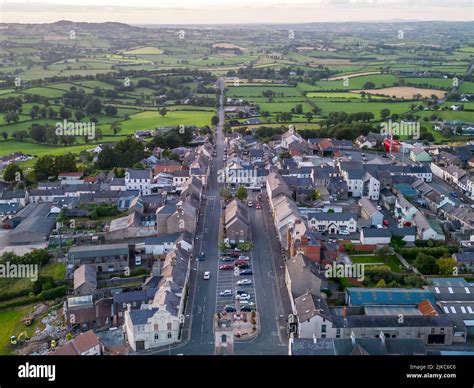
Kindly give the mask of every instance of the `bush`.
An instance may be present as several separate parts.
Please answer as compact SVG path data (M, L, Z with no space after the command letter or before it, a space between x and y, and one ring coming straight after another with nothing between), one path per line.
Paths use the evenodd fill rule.
M63 297L66 295L68 287L64 285L55 288L43 291L38 295L39 300L50 300Z

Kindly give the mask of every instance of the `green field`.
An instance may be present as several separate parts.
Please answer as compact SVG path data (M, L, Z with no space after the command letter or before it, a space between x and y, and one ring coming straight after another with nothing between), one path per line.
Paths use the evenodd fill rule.
M426 77L417 77L415 78L403 78L407 84L414 85L422 87L423 86L436 89L450 89L453 85L453 80L451 79L440 78Z
M348 113L367 112L373 112L376 118L380 118L380 111L383 109L389 109L393 115L393 113L401 114L409 111L411 103L405 102L395 102L391 103L383 102L367 102L351 101L349 100L345 102L328 102L327 100L319 98L315 98L310 100L320 108L321 108L323 116L333 112L344 112Z
M374 75L359 76L347 79L348 83L346 87L344 84L344 80L324 81L317 81L316 86L321 90L351 90L364 89L364 84L367 82L371 82L375 84L375 88L381 88L393 86L400 81L398 79L395 75L389 74L378 74Z
M163 50L160 49L155 47L142 47L123 52L124 55L144 55L142 54L151 55L158 55L163 54Z

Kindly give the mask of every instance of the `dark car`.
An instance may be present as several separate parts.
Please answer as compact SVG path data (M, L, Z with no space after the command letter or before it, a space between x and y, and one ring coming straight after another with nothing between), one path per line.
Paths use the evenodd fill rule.
M199 261L203 261L205 260L205 256L204 252L202 252L198 255L197 260Z
M230 257L238 258L240 256L240 252L232 252L228 254Z
M234 269L234 265L221 265L220 267L219 265L219 270L232 270Z
M248 306L242 306L240 309L241 312L252 312L254 309L254 307Z
M240 267L238 268L242 270L246 269L250 269L250 265L247 263L242 263L238 265L235 266Z
M234 306L230 305L226 305L223 310L226 312L235 312L236 310Z
M248 294L248 291L244 290L236 290L236 293L237 295Z
M239 273L239 275L244 276L252 275L253 273L252 269L242 269Z
M221 261L224 262L233 262L235 259L231 257L227 256L223 256L222 258L221 256Z

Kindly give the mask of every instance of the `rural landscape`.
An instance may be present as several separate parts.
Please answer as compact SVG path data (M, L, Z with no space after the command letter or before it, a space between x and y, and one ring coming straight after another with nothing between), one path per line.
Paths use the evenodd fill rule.
M400 355L474 355L474 27L473 21L414 21L176 25L141 25L113 22L90 23L59 20L49 23L0 22L0 354L5 355Z

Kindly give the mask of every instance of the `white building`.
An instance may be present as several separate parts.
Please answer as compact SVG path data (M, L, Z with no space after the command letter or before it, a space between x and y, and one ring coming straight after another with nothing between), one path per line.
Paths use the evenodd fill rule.
M150 170L143 170L127 169L125 176L125 186L127 190L139 190L141 195L150 195L151 193L152 174L151 174Z

